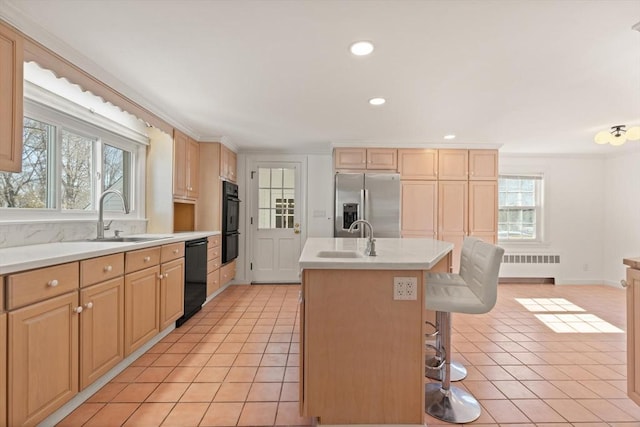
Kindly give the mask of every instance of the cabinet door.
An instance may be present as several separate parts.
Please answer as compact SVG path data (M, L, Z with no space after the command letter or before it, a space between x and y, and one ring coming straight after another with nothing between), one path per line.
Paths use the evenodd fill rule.
M441 180L467 180L468 176L468 150L438 150L438 178Z
M81 290L80 302L84 310L80 317L80 389L82 390L106 373L110 369L119 363L124 357L124 277L119 277Z
M381 148L379 149L366 149L367 165L367 169L397 170L397 149L385 149Z
M19 34L0 22L0 171L15 172L20 172L22 165L22 150L23 142L22 138L23 120L23 39Z
M195 141L189 138L187 146L187 168L186 173L187 189L187 197L196 199L199 194L199 144Z
M159 299L159 288L158 283L160 270L160 266L157 266L125 275L125 357L141 346L158 333L159 333L159 317L158 313Z
M220 285L221 287L225 285L231 281L235 276L235 270L236 264L235 260L223 265L220 269Z
M468 181L439 181L438 198L438 239L455 244L452 256L452 272L459 272L459 267L460 253L464 237L467 233L468 227Z
M207 297L208 297L214 292L220 288L220 269L216 269L213 271L208 273L207 276Z
M335 169L367 169L367 150L364 148L336 148L334 151L334 165Z
M160 308L159 312L160 320L160 330L163 330L184 314L184 258L180 258L168 263L162 264L160 275Z
M480 238L492 244L496 244L498 215L497 196L498 186L496 181L469 181L469 235Z
M79 315L75 311L78 306L78 292L73 292L8 313L8 426L35 425L69 400L78 392L78 329Z
M7 339L7 314L0 314L0 330L2 339L0 339L0 426L6 426L7 424L7 382ZM0 275L0 281L2 278Z
M438 190L437 181L402 181L402 218L401 229L402 237L419 237L436 238L437 222L437 196Z
M188 143L188 136L177 130L174 130L174 141L173 190L174 197L182 198L187 197L187 189L188 185L187 180L187 159L188 155L187 151Z
M628 396L640 406L640 270L628 268L627 272L627 346L628 358L627 363L628 381Z
M237 157L236 153L230 150L228 150L228 177L230 181L235 182L237 181Z
M498 180L498 150L469 150L469 180Z
M437 180L437 172L438 154L437 150L429 149L398 149L398 158L399 170L402 180Z

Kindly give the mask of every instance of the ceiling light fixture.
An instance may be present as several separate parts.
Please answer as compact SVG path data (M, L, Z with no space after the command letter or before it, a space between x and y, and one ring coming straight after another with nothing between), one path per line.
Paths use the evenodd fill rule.
M369 99L369 103L374 106L378 106L382 105L386 103L386 101L385 99L380 97L375 97L377 98L373 98Z
M625 129L626 125L615 125L617 126L612 126L610 131L603 131L599 132L595 135L594 140L599 145L610 144L614 146L619 146L624 144L628 140L640 140L640 126L636 126Z
M359 41L351 44L350 49L351 53L357 56L364 56L368 55L372 53L374 49L374 45L368 41Z
M455 139L456 135L452 134L447 134L449 135L445 135L444 138L446 140L451 140Z

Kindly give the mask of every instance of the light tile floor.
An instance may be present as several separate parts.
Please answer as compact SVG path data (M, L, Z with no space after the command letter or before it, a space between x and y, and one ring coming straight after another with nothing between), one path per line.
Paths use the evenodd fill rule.
M469 376L457 385L471 391L479 400L483 409L481 417L472 425L501 426L640 426L640 408L626 397L626 342L624 333L598 332L615 327L625 330L625 291L602 286L500 285L498 303L492 312L484 315L453 315L455 358L467 366ZM176 329L62 421L58 426L236 426L309 425L312 421L298 416L299 345L297 301L299 286L295 285L230 286L180 328ZM549 326L537 318L539 314L575 315L569 319L553 318ZM426 416L428 426L451 425ZM576 315L596 315L610 326L590 317ZM592 332L554 332L567 329Z

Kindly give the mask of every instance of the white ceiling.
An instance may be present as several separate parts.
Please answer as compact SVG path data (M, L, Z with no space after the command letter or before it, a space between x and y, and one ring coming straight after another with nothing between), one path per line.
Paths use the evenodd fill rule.
M640 32L631 29L640 19L640 0L455 1L445 0L402 1L331 0L265 1L221 0L0 0L0 16L200 141L221 139L242 150L262 149L316 151L335 145L444 146L444 134L455 133L454 145L498 147L509 153L605 153L640 148L640 142L629 142L623 147L599 146L592 142L595 133L616 124L640 125ZM354 57L347 49L352 41L371 40L377 47L370 57ZM366 100L379 95L388 99L387 105L372 108Z

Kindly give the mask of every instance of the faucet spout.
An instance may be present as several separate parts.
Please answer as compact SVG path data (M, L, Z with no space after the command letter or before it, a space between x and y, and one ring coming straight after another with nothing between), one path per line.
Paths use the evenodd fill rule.
M107 194L113 194L118 196L122 200L125 214L128 214L130 211L129 206L127 201L120 191L109 189L102 193L99 199L98 208L97 238L98 239L104 239L104 231L109 229L109 225L105 226L103 217L104 215L104 200Z
M362 224L368 227L369 231L369 237L368 235L367 245L364 254L367 256L375 256L377 255L375 247L375 240L373 234L373 230L372 226L368 221L364 220L355 220L351 225L348 230L348 231L352 233L358 230L354 229L358 224Z

